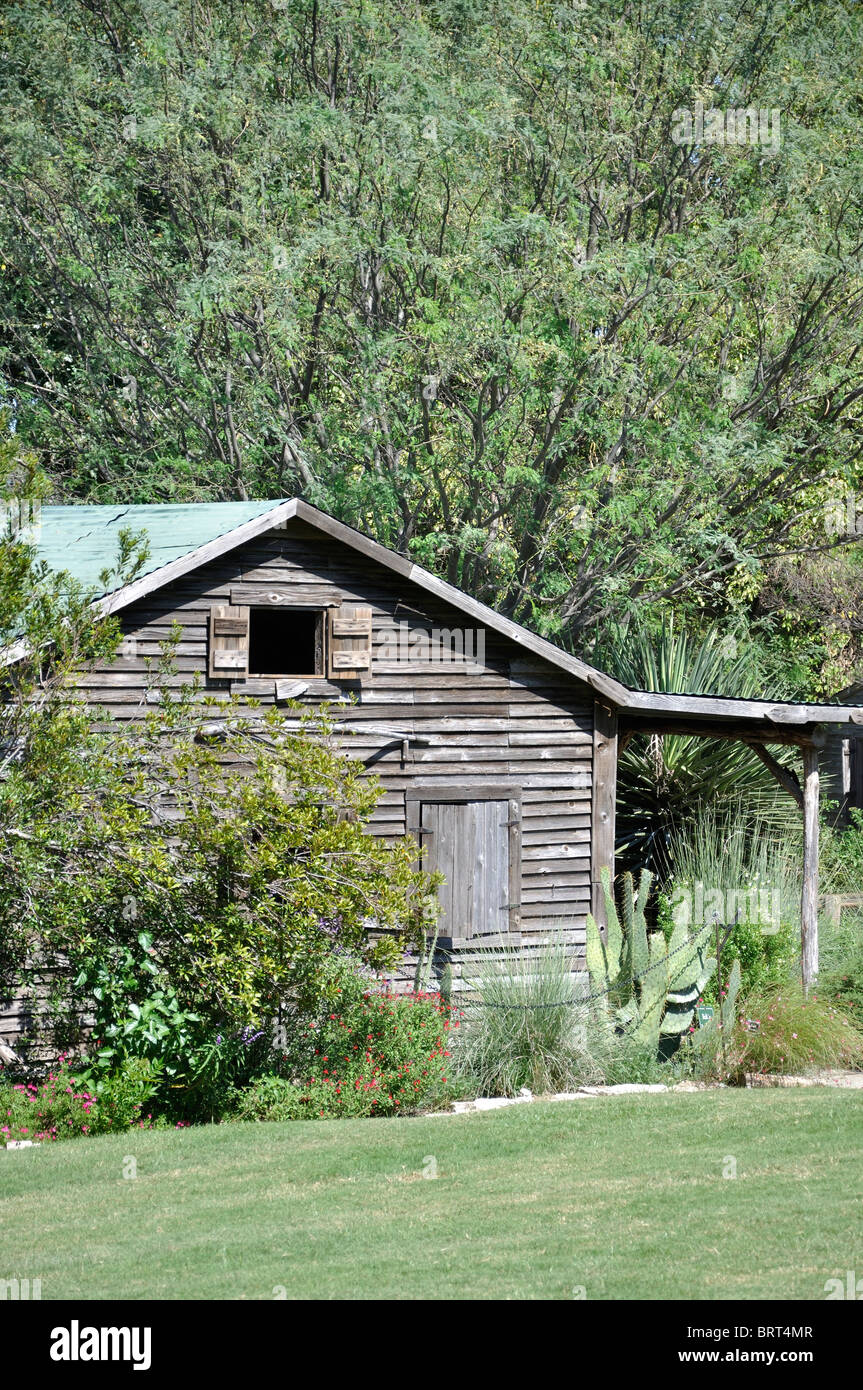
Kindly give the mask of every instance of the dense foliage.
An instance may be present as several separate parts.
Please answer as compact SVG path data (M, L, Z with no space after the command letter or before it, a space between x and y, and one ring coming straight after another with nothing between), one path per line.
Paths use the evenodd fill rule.
M55 1012L75 1008L84 983L105 993L117 1019L135 1005L182 1034L185 1010L233 1028L273 1018L291 986L295 964L325 957L336 944L353 947L379 967L393 959L403 941L414 934L426 891L408 842L388 843L365 832L380 789L331 739L325 716L304 715L292 732L280 709L243 719L223 703L218 712L230 725L230 761L224 756L217 729L174 703L168 728L158 714L132 729L85 735L62 781L53 763L40 777L27 760L10 769L0 795L0 813L12 832L5 851L10 870L0 890L0 929L6 961L32 961L36 977L52 970ZM130 963L129 949L138 943L149 932L149 953Z
M859 8L800 0L754 0L732 11L715 0L277 0L12 0L0 13L0 490L19 520L42 500L147 502L303 495L644 690L786 697L832 693L857 673L863 594L855 491L861 491L861 276ZM326 711L242 709L172 675L171 642L150 670L145 719L134 726L92 724L69 679L84 662L111 654L119 634L81 586L38 565L26 531L14 523L0 539L0 645L21 658L5 665L0 716L0 992L28 991L36 1027L64 1047L92 1034L78 1073L2 1094L19 1133L35 1105L43 1137L227 1114L238 1103L246 1117L390 1113L432 1102L445 1083L449 1010L422 992L396 999L374 978L429 921L430 888L409 847L367 834L380 789L337 740ZM776 781L753 752L734 741L634 736L620 756L620 828L632 864L652 863L676 887L779 893L777 921L724 913L743 997L785 988L797 889L776 859L755 861L781 825ZM584 1033L572 998L561 1004L567 960L518 973L489 969L459 1065L462 1076L510 1091L653 1074L655 1042L625 1054L616 1031ZM831 946L822 1028L846 1060L836 999L860 1009L860 951ZM860 829L824 836L827 882L860 888ZM737 1037L749 1060L823 1055L793 1048L797 1001L774 1038ZM133 576L146 558L146 540L126 532L101 592ZM711 106L723 114L721 140L680 117ZM711 981L700 987L730 1018L735 1003Z
M742 618L785 657L798 689L838 688L855 654L856 617L842 596L861 587L847 566L818 571L818 552L855 538L825 528L825 506L858 485L860 442L860 11L851 5L759 0L730 11L716 0L639 3L430 0L247 0L240 4L17 0L1 18L0 367L22 429L66 498L147 501L303 493L529 622L585 650L602 619L675 607L689 623ZM698 102L723 112L752 106L771 114L770 139L708 141L680 125Z

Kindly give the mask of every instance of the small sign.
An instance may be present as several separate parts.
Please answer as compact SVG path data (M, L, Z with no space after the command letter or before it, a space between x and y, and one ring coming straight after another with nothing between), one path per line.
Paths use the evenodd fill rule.
M712 1006L701 1005L696 1007L696 1015L699 1028L706 1026L713 1019L715 1011Z
M745 1031L756 1034L761 1032L761 1028L760 1020L752 1019L746 1019L744 1025Z

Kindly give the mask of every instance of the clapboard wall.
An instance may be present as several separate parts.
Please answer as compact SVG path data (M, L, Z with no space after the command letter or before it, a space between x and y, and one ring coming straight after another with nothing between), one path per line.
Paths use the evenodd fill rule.
M147 670L176 622L183 630L175 652L175 674L160 680L164 698L197 672L206 696L248 695L265 706L277 701L273 679L213 680L207 676L210 613L214 605L231 603L231 591L239 584L260 591L262 602L269 591L290 589L298 603L365 605L372 609L372 660L370 677L362 682L313 679L300 700L305 705L344 700L336 715L363 731L344 735L344 751L364 761L380 753L372 767L385 789L370 829L383 838L406 834L406 792L419 787L463 794L507 784L519 788L521 802L520 932L524 944L561 931L570 945L582 946L591 891L591 790L594 696L590 688L505 638L485 629L485 660L480 670L454 670L437 661L421 664L387 660L384 642L394 627L407 622L410 632L475 627L471 619L375 561L304 523L293 520L149 595L121 613L125 642L116 660L83 670L78 679L91 707L107 710L115 721L137 720L152 710L156 695ZM377 727L397 728L430 742L405 749ZM15 1032L11 1014L0 1018L0 1031Z

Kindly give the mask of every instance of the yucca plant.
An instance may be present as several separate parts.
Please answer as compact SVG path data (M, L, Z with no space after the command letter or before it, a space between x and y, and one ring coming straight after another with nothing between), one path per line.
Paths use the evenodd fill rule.
M618 771L618 853L621 867L650 867L664 876L668 872L670 843L675 829L708 805L739 804L742 798L772 824L789 824L796 814L793 803L749 747L733 739L711 739L698 735L635 735L620 755ZM740 698L782 698L780 689L764 687L755 649L738 645L715 630L699 637L678 629L671 617L654 633L632 626L609 633L594 655L597 663L631 688L648 692L704 694Z

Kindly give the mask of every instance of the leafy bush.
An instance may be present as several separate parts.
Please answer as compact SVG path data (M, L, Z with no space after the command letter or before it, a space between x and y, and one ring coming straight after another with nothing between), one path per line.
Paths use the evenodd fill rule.
M83 1087L61 1058L60 1065L41 1082L11 1084L0 1077L0 1141L4 1144L13 1140L27 1140L41 1142L53 1142L96 1132L96 1096Z
M142 931L138 936L138 952L121 945L112 952L86 962L77 975L75 985L83 997L94 1001L94 1037L96 1052L89 1069L92 1076L108 1075L131 1058L146 1059L157 1064L171 1082L186 1075L201 1019L198 1015L182 1008L156 962L151 935Z
M0 783L0 847L7 871L0 877L0 988L29 990L31 1010L41 1030L60 1019L65 1045L76 1043L75 1020L102 967L112 975L124 948L133 950L143 931L166 994L160 1003L153 997L146 1024L156 1027L171 994L180 1012L212 1025L212 1036L271 1020L293 986L297 964L327 957L337 943L379 968L392 963L425 921L431 883L415 866L415 846L407 840L389 843L366 829L383 789L361 763L344 755L326 711L296 713L290 726L281 707L251 713L226 700L216 719L194 679L170 690L170 720L156 707L141 723L99 731L83 710L56 712L46 699ZM159 695L171 671L171 646L151 674L152 694ZM49 1000L34 985L47 973L56 983ZM372 937L365 928L371 919L380 930ZM62 749L57 724L64 719Z
M122 1132L134 1127L153 1127L153 1111L145 1112L145 1107L152 1101L158 1090L162 1069L160 1065L144 1058L126 1057L117 1068L103 1073L94 1084L95 1109L92 1115L92 1133Z
M149 933L138 934L138 951L120 946L110 964L104 957L86 964L77 977L76 986L94 1000L95 1020L93 1035L96 1049L83 1076L99 1098L99 1116L104 1112L109 1094L119 1117L152 1100L156 1112L173 1117L216 1119L234 1104L234 1090L264 1068L271 1054L270 1033L252 1026L217 1033L215 1026L182 1006L157 962Z
M822 1068L857 1068L863 1064L863 1035L831 1001L819 993L804 997L802 986L797 981L757 991L748 996L726 1044L727 1071L740 1079L745 1073L768 1074L801 1074ZM758 1031L750 1032L746 1025L749 1020L759 1023Z

